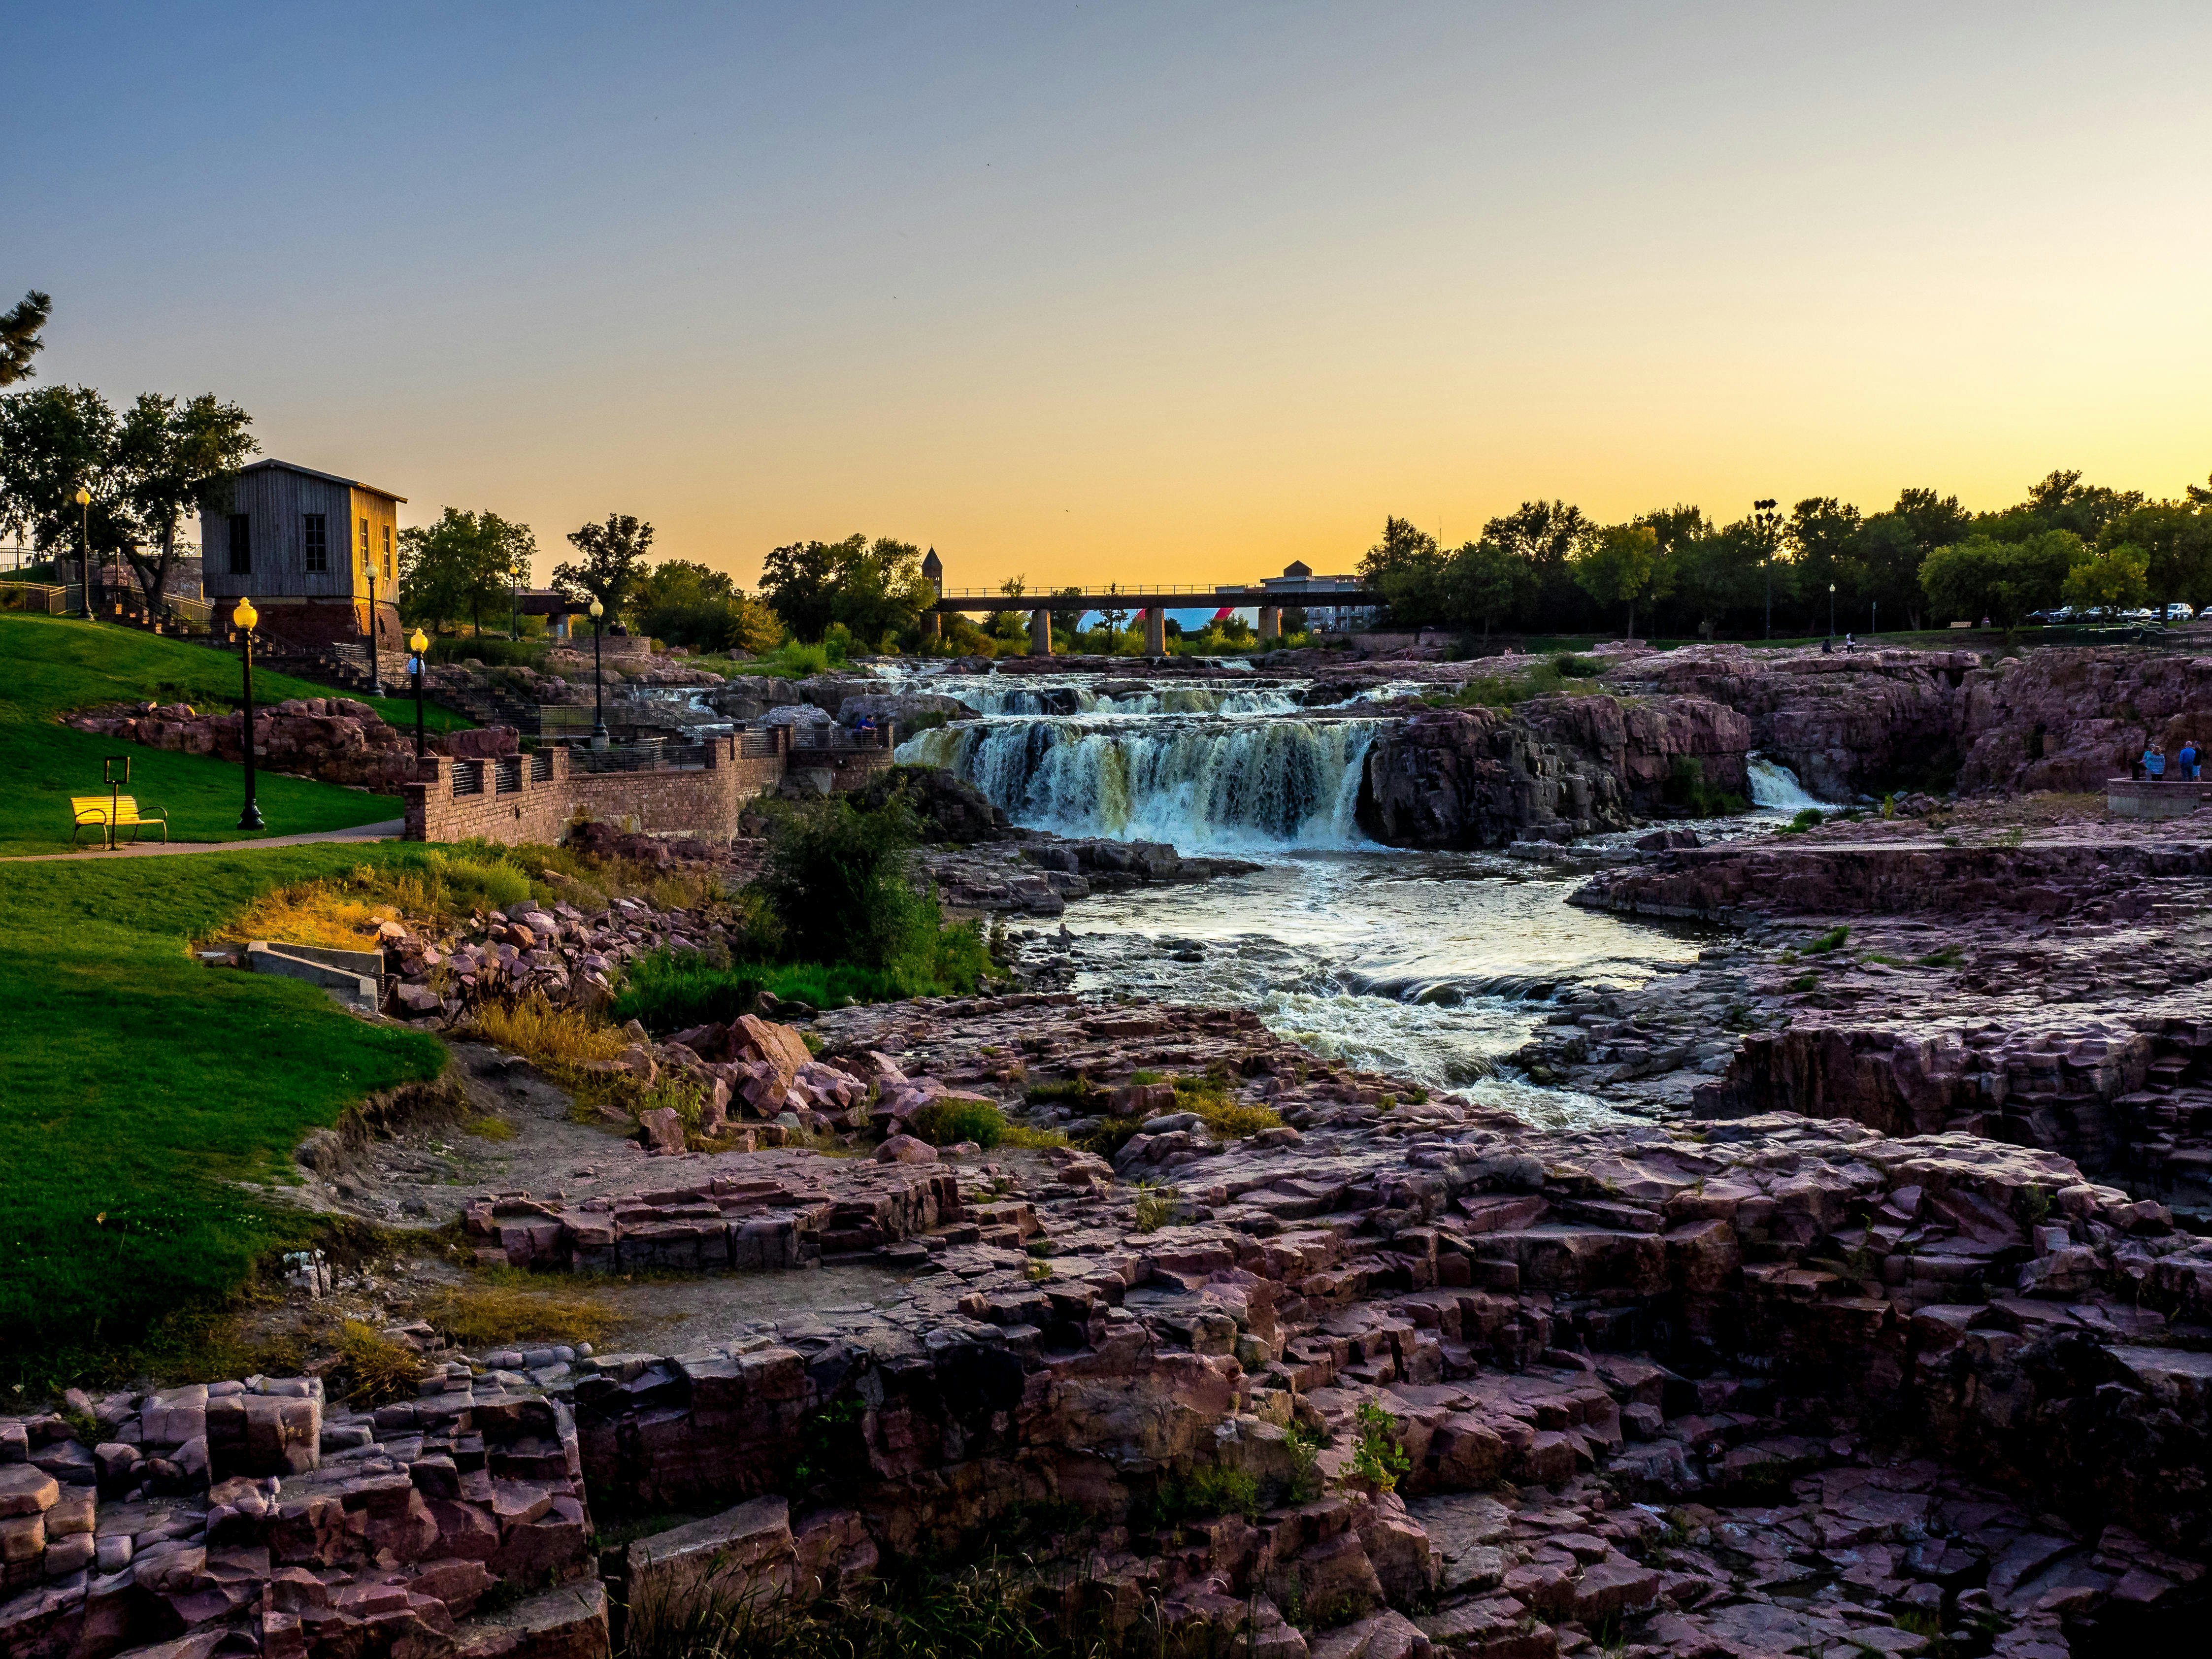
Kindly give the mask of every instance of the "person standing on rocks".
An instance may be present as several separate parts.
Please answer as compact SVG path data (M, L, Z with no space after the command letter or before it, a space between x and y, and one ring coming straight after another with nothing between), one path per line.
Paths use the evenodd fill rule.
M2178 781L2197 781L2200 775L2200 756L2192 738L2185 738L2176 757L2178 768Z
M2166 759L2161 750L2155 744L2147 745L2142 759L2142 769L2151 781L2162 781L2166 768Z

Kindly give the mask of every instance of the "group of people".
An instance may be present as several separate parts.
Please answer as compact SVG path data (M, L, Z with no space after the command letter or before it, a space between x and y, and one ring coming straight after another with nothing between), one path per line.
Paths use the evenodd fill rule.
M2185 738L2172 763L2172 775L2176 781L2200 781L2202 755L2191 738ZM2154 781L2163 781L2168 775L2169 763L2161 745L2152 740L2147 745L2135 769L2136 777L2146 777Z

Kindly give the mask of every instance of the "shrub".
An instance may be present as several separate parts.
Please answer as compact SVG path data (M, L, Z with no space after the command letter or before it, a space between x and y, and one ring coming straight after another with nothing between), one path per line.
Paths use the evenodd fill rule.
M1321 1495L1323 1483L1318 1467L1318 1456L1323 1443L1316 1434L1295 1422L1285 1430L1285 1448L1292 1466L1289 1494L1291 1503L1307 1503Z
M1408 1452L1394 1438L1396 1425L1386 1409L1370 1401L1358 1405L1355 1415L1357 1437L1353 1448L1353 1474L1373 1484L1381 1493L1393 1491L1398 1479L1411 1468Z
M1811 955L1824 954L1833 951L1842 946L1849 938L1850 928L1847 926L1840 926L1819 936L1803 947L1804 954Z
M910 853L919 840L919 821L902 795L894 795L875 811L860 812L842 798L775 807L770 817L768 859L755 884L783 926L787 950L794 957L882 968L931 954L940 922L935 902L915 893L907 879Z
M1662 788L1662 798L1671 804L1686 808L1695 816L1707 817L1739 814L1747 810L1748 804L1741 796L1714 787L1706 781L1703 760L1696 756L1676 756L1673 761L1668 775Z
M998 1146L1006 1134L1007 1124L1000 1109L985 1101L940 1099L929 1103L908 1121L912 1133L933 1146L943 1146L969 1140L987 1149Z
M1146 1233L1158 1231L1171 1220L1177 1196L1173 1188L1141 1181L1138 1185L1134 1206L1134 1224L1136 1231Z
M1083 1103L1103 1094L1087 1077L1079 1074L1065 1079L1032 1085L1026 1090L1025 1098L1029 1103L1036 1104L1060 1102ZM1144 1080L1157 1081L1158 1077L1155 1074ZM1133 1073L1131 1081L1139 1080Z
M1058 1130L1039 1129L1025 1124L1008 1123L1000 1144L1016 1148L1041 1149L1069 1146L1070 1142L1066 1134Z
M1825 821L1825 816L1818 809L1808 807L1799 811L1778 833L1784 835L1798 835L1820 826Z
M1917 959L1917 965L1938 969L1948 969L1956 966L1964 960L1964 951L1960 946L1947 945Z
M343 1325L340 1345L347 1381L346 1401L357 1410L416 1397L418 1380L425 1368L422 1356L416 1350L386 1337L368 1324L349 1320Z
M1206 1076L1187 1076L1174 1079L1178 1109L1194 1113L1212 1130L1227 1139L1244 1139L1268 1128L1282 1127L1280 1115L1270 1109L1239 1103L1230 1098L1220 1081Z
M769 980L766 970L756 965L718 966L701 953L660 950L633 960L609 1011L611 1020L618 1024L635 1018L656 1036L711 1023L726 1023L750 1012Z

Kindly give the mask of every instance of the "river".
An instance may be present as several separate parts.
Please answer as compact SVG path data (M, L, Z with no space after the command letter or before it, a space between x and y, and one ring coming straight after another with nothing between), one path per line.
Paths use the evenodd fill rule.
M1590 1097L1532 1085L1504 1062L1567 992L1631 987L1695 957L1711 930L1631 921L1565 902L1581 878L1492 853L1402 852L1367 841L1353 819L1361 768L1380 721L1361 711L1376 694L1316 708L1297 681L1245 687L1070 675L1031 678L931 676L927 689L961 698L980 715L907 740L900 760L951 767L1023 824L1069 835L1168 841L1186 853L1229 853L1261 862L1259 873L1197 885L1146 886L1072 906L1063 942L1083 991L1254 1010L1272 1030L1335 1059L1419 1079L1551 1126L1617 1120L1619 1113ZM1814 803L1784 767L1755 757L1752 786L1767 823Z

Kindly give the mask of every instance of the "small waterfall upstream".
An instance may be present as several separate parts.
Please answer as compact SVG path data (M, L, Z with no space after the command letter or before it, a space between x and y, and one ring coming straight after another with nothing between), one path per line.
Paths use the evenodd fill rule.
M1833 803L1822 801L1805 791L1792 769L1756 752L1747 756L1747 771L1753 802L1759 809L1791 815L1808 807L1829 813L1841 809Z
M947 767L1024 824L1072 835L1167 841L1188 851L1228 846L1346 847L1362 842L1354 817L1363 769L1378 721L1160 714L1139 719L1073 716L1000 716L921 732L899 747L899 761Z

